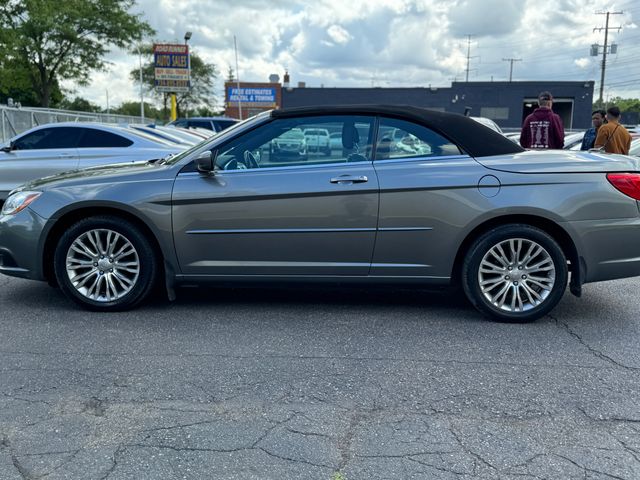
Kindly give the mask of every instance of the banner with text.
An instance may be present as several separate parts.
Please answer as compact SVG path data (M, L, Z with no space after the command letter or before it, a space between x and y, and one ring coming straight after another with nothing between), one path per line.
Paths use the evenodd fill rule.
M237 105L239 100L243 107L253 107L276 108L276 88L261 88L239 87L241 88L227 86L227 106L232 107Z
M153 50L154 54L155 87L158 92L183 93L189 92L190 86L190 62L188 45L176 44L154 44Z

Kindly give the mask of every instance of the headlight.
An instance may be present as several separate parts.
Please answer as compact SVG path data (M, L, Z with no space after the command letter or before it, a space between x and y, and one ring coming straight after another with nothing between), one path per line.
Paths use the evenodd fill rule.
M20 191L9 196L3 205L1 213L3 215L14 215L27 207L40 196L42 192L28 191Z

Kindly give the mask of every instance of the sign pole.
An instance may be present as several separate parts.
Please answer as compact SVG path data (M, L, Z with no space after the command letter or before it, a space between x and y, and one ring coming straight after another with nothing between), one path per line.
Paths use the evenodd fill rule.
M171 115L170 117L171 121L175 121L177 118L177 104L176 95L175 93L171 93Z
M139 57L139 71L140 93L140 115L141 123L145 123L144 118L145 120L144 109L143 80L142 57L140 45L139 43L137 46Z

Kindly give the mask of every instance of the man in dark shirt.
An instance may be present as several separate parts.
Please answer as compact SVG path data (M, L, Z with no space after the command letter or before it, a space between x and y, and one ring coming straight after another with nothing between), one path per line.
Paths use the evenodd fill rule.
M606 112L603 110L595 110L592 114L592 123L593 127L587 130L584 135L581 146L580 150L588 150L595 147L594 145L598 130L603 124L605 121Z
M520 142L521 146L525 148L538 149L562 149L564 145L564 129L561 118L552 111L553 98L551 93L545 91L539 94L538 99L539 108L535 109L533 113L526 117L521 131Z

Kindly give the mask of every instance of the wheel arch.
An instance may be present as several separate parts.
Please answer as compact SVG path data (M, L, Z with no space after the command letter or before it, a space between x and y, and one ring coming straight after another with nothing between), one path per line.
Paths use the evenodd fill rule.
M110 216L120 218L128 221L142 231L146 239L150 241L153 249L156 254L158 262L158 268L161 270L163 277L166 276L165 257L160 241L152 230L143 219L128 211L112 206L84 206L64 213L61 217L56 220L47 233L42 249L42 272L45 280L51 284L56 283L53 262L54 254L57 243L65 230L78 221L86 218L98 216Z
M580 260L577 248L569 233L558 223L545 217L528 214L509 214L491 218L481 223L468 233L458 248L451 273L452 284L460 284L462 269L465 256L471 245L477 238L490 230L506 224L526 224L540 229L547 233L558 243L569 263L568 267L571 274L571 292L575 295L580 296L580 288L586 275L584 262Z

